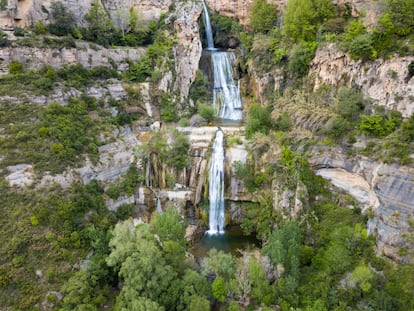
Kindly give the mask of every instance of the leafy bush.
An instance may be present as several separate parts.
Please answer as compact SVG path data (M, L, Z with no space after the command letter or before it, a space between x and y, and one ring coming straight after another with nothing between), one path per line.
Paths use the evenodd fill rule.
M291 53L289 60L288 68L290 73L295 77L299 78L304 76L308 73L309 67L310 62L314 57L317 45L314 43L306 43L308 44L303 44L294 48Z
M359 119L360 115L363 111L366 104L366 101L361 93L356 91L356 90L345 87L341 87L338 91L336 98L335 106L335 110L345 119L350 122L355 122Z
M204 74L203 75L202 71L198 70L196 76L196 77L190 88L189 95L192 100L196 103L200 100L200 101L204 101L207 99L208 91L207 93L208 87L208 81Z
M75 19L74 15L61 1L56 1L51 3L51 16L52 22L48 26L49 33L60 36L63 36L71 34L73 29L75 25Z
M3 30L0 29L0 48L3 47L9 46L10 45L10 41L7 39L7 35L5 34Z
M247 139L252 138L254 133L259 132L264 134L268 133L272 126L269 107L262 107L259 103L252 103L249 108L248 121L246 127L245 134Z
M286 35L296 41L314 41L316 37L316 32L321 24L328 19L335 16L335 10L331 0L289 0L286 7L284 18L284 31Z
M14 61L11 62L9 66L9 73L13 75L17 75L23 73L23 65L19 62L14 60Z
M265 0L254 0L251 8L250 15L250 26L254 32L269 32L272 28L276 26L278 13L275 5L269 3Z
M401 36L407 35L413 32L414 28L414 3L410 0L386 0L387 10L390 16L395 28L395 33Z
M47 28L41 21L37 21L34 26L34 30L36 34L40 35L42 34L46 34L47 30Z
M384 137L392 133L401 123L401 114L397 112L392 112L387 115L382 115L378 114L370 116L362 116L360 126L360 130L364 133L376 137Z
M350 56L354 59L364 59L362 60L374 59L377 57L377 53L373 46L373 39L371 35L372 34L361 34L352 39L352 40L348 45L348 49L350 53Z
M203 118L209 122L213 121L214 117L214 109L212 105L206 104L199 104L198 108L198 112L202 118Z

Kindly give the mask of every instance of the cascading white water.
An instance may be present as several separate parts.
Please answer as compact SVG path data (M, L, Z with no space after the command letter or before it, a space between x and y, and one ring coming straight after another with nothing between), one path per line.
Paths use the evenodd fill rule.
M232 52L216 52L211 54L213 69L214 82L213 97L213 105L217 115L223 119L238 120L242 120L242 106L239 83L236 86L233 79L233 70L232 65L237 56Z
M207 48L210 52L213 71L213 104L216 115L223 119L238 120L242 120L242 102L241 100L239 83L235 84L233 77L233 63L236 58L235 54L231 52L215 51L211 25L208 11L205 2L203 1L204 10L203 12L205 28L207 40Z
M203 13L205 29L207 41L207 49L212 50L214 50L214 44L212 30L209 16L208 12L207 7L204 1L203 2Z
M209 182L209 199L210 203L209 220L209 227L208 234L220 234L224 233L224 221L225 217L224 200L224 148L223 146L224 136L223 132L219 129L216 134L213 146L213 151L210 163Z
M159 197L157 197L157 206L156 204L157 211L160 215L161 214L163 213L161 205L161 202Z

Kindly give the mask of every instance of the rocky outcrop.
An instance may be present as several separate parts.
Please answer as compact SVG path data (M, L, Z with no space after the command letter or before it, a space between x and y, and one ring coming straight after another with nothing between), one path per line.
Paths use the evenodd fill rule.
M414 61L414 56L400 57L395 56L387 60L379 59L373 61L365 62L352 60L348 54L342 51L334 44L328 44L330 45L319 48L310 66L309 76L315 80L314 88L318 89L322 84L336 86L344 85L360 89L366 95L373 99L375 104L400 111L404 117L409 117L414 111L414 77L408 77L408 65Z
M53 103L67 104L71 97L78 98L83 94L93 97L98 100L103 100L106 104L111 98L118 101L121 100L126 99L127 93L122 83L116 79L106 80L106 81L104 86L90 86L85 88L83 92L71 87L56 86L48 95L34 95L29 93L21 94L14 96L0 96L0 102L12 102L17 104L28 103L46 106ZM118 115L118 109L115 107L108 107L108 108L113 116Z
M357 174L349 172L343 169L337 168L324 168L316 171L316 175L318 175L328 180L335 186L343 190L348 193L356 199L362 206L362 212L366 212L366 210L370 208L375 209L380 205L378 198L371 186L364 178Z
M60 49L48 48L18 47L9 47L0 49L0 74L8 73L8 66L13 61L17 61L23 64L24 68L30 70L38 70L47 65L56 68L60 68L66 65L71 65L80 64L86 68L90 68L100 66L104 66L111 67L113 63L117 64L117 70L121 72L128 69L128 60L133 61L138 61L145 52L145 48L119 48L109 49L95 45L91 45L85 42L77 41L77 48L64 48Z
M192 104L188 98L189 90L191 85L195 79L202 50L202 46L200 41L198 21L200 15L202 11L202 2L196 2L188 1L177 3L175 11L166 19L166 23L172 25L176 33L177 38L177 42L173 47L173 68L169 68L164 74L159 84L159 89L170 94L173 100L179 104L178 111L182 113L189 109Z
M51 4L55 0L27 0L23 1L15 0L8 0L9 14L5 15L2 21L0 19L0 25L4 25L24 27L33 25L36 21L41 20L47 23L50 18ZM135 8L139 16L144 22L149 20L158 19L162 13L166 13L173 2L172 0L131 0L127 1L115 0L100 0L101 5L106 9L115 23L121 18L125 19L129 17L128 12L131 7ZM73 12L76 22L80 25L85 25L84 15L90 10L93 0L67 0L63 2L69 10Z
M137 12L139 17L145 21L152 20L158 20L161 14L168 12L169 8L175 3L173 0L131 0L127 1L123 0L101 0L106 10L110 13L112 20L115 21L121 17L123 13L128 12L131 7L135 8Z
M414 233L408 222L413 219L414 207L414 169L396 165L391 165L375 162L363 157L349 159L342 148L324 148L319 147L313 151L310 162L321 175L327 177L335 184L352 195L363 204L368 212L370 205L372 217L368 223L368 231L377 237L377 248L378 252L400 262L407 262L410 258L401 255L400 250L403 246L413 247L405 238L405 233Z
M71 169L61 174L55 175L46 174L42 178L40 185L44 186L53 183L58 183L63 187L68 187L74 180L79 179L84 183L88 183L92 180L96 180L106 182L110 182L114 181L126 173L133 161L133 149L142 143L137 138L131 127L127 126L119 129L115 129L111 136L107 140L113 139L115 141L99 147L99 161L94 165L88 159L83 167L76 169Z
M229 0L231 1L223 0L206 0L206 3L209 8L217 12L221 15L237 19L241 25L245 26L249 24L250 12L254 0ZM277 6L279 11L282 11L284 6L287 2L287 0L269 0L268 3L271 3Z
M32 165L26 164L20 164L18 165L10 166L6 167L10 174L8 174L5 178L8 182L10 186L15 186L22 187L31 185L34 181L34 174Z

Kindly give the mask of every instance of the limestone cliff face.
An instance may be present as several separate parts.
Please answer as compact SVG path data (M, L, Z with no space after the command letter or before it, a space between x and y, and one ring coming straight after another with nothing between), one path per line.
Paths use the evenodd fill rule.
M252 0L229 0L231 1L223 0L206 0L205 2L209 8L217 12L221 15L237 19L240 23L240 24L245 26L249 24L250 10L254 1ZM272 3L278 7L279 11L283 10L283 6L287 3L287 0L271 0L267 3Z
M374 235L377 239L377 252L400 262L408 262L408 257L402 256L400 252L401 247L405 246L412 247L404 236L408 233L413 235L413 231L408 224L412 219L414 211L414 172L412 168L395 165L389 165L372 161L368 158L362 157L351 159L347 158L344 149L338 148L316 148L309 160L319 175L330 180L333 184L351 195L362 204L365 209L371 208L373 217L368 222L369 233Z
M26 0L22 1L14 0L8 0L9 14L0 17L0 26L13 26L26 27L34 24L36 21L41 20L47 23L49 19L50 7L53 0ZM100 0L101 5L107 10L114 22L117 22L118 19L127 16L126 14L131 7L135 8L139 15L143 20L158 20L161 14L167 12L170 6L175 1L169 0L129 0L125 1L121 0ZM94 0L65 0L61 1L74 15L77 23L81 25L85 24L84 17L88 12Z
M88 43L82 42L77 42L77 48L61 48L63 49L47 48L19 47L10 47L0 49L0 74L7 74L9 64L13 61L18 61L23 64L24 68L30 70L38 70L47 65L51 66L56 69L63 67L65 64L69 65L80 64L86 68L90 68L98 66L111 66L111 62L117 64L119 72L128 69L128 60L133 61L137 61L145 52L145 48L122 48L108 49L95 45L93 49Z
M173 48L173 68L164 72L164 75L159 84L159 89L172 95L173 99L180 104L179 111L181 112L192 105L188 99L189 90L191 85L195 79L198 66L202 51L202 45L200 39L198 21L202 11L202 3L189 1L187 2L181 2L176 4L176 9L166 18L166 23L171 24L176 32L177 42Z
M309 76L313 78L315 82L314 86L316 90L323 84L334 86L346 85L350 87L359 88L367 96L372 98L376 104L400 111L404 117L408 117L414 112L414 77L408 78L408 65L414 60L414 56L400 57L396 56L386 60L380 59L368 62L356 61L352 60L349 55L339 50L336 45L332 44L318 49L315 57L311 63L310 68Z

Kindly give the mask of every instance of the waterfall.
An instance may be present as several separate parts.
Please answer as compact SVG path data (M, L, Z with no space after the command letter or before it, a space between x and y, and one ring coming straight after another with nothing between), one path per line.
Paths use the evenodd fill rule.
M224 203L224 150L223 145L224 135L220 128L218 129L213 146L213 151L210 164L209 181L209 199L210 203L209 214L209 227L208 234L220 234L224 233L224 220L225 216Z
M159 196L157 196L157 203L156 205L157 211L160 215L161 214L163 213L161 205L161 202Z
M211 25L207 8L205 2L203 1L204 8L203 12L207 41L207 48L210 52L211 60L213 71L213 105L216 115L223 119L238 120L242 120L242 103L240 93L240 85L238 80L237 87L233 78L233 63L236 58L235 53L231 52L217 51L214 47Z
M203 13L205 29L207 40L207 49L212 50L214 50L214 44L212 32L211 24L208 12L207 7L204 1L203 2Z
M151 153L148 153L148 157L146 167L145 182L147 187L151 189L152 189L151 169Z
M214 86L213 93L213 105L217 115L223 119L238 120L242 120L242 104L240 94L240 87L238 82L236 87L233 78L233 70L232 65L237 56L232 52L215 52L211 55L213 67Z

